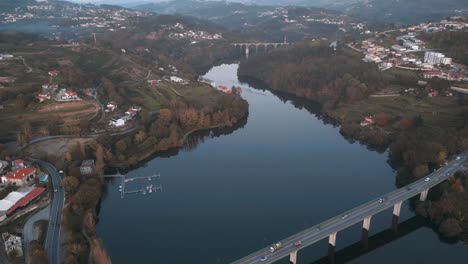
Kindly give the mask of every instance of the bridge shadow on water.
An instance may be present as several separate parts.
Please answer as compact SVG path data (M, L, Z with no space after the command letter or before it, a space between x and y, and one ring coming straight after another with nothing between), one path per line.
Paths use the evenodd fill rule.
M334 257L334 264L346 263L350 261L355 260L373 251L397 240L423 227L431 227L427 220L421 216L413 216L413 217L399 224L398 225L398 229L396 232L391 228L387 229L372 236L368 238L367 246L364 246L362 241L357 242L335 252ZM333 263L329 260L329 256L327 256L315 261L309 262L307 263L314 264L328 264Z

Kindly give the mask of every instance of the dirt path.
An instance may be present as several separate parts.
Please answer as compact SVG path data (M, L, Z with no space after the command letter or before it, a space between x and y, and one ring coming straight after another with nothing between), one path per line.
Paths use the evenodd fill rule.
M61 138L57 139L53 139L40 142L36 143L25 148L24 151L28 153L33 156L38 157L43 153L50 153L56 156L63 156L74 146L79 142L79 143L83 145L91 143L96 139L93 138Z

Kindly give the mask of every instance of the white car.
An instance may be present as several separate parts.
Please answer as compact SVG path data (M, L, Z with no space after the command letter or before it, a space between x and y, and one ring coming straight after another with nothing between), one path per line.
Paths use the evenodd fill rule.
M346 214L342 216L341 219L343 219L343 220L347 218L349 216Z
M57 188L54 188L54 192L57 192Z
M431 179L428 177L427 177L423 180L426 182L427 182Z
M460 155L459 157L458 155L456 158L457 161L461 159Z
M260 259L262 262L267 260L267 257L265 256L261 257Z

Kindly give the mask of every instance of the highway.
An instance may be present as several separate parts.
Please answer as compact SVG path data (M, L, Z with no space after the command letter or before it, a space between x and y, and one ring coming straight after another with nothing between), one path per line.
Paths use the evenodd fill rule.
M53 188L58 190L54 192L50 207L50 213L49 220L45 242L44 247L49 259L49 263L55 264L56 263L61 263L60 257L61 257L60 253L61 245L60 234L62 209L64 205L64 200L65 196L64 191L60 186L61 177L59 173L54 166L46 162L38 160L32 159L32 160L40 165L48 171L49 176L52 180Z
M468 161L468 150L459 155L460 159L453 158L448 164L423 178L397 190L393 191L350 210L300 232L280 241L283 247L272 253L269 246L234 262L236 264L259 263L272 263L286 257L292 252L311 245L323 239L328 238L331 234L347 228L363 221L366 217L374 215L387 209L392 207L396 204L417 195L447 179L457 171L463 169L463 165ZM301 245L297 246L293 245L297 241L301 241ZM262 262L261 257L268 258ZM383 203L378 200L383 198ZM339 241L339 233L337 237Z

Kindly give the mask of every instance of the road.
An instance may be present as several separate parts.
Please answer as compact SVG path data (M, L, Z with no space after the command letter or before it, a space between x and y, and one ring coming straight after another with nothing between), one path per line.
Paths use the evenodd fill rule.
M50 216L50 205L49 205L35 214L30 217L26 222L23 229L25 254L24 253L25 259L27 264L30 263L29 256L29 245L31 241L37 239L34 234L34 223L40 220L48 220Z
M64 191L60 186L61 177L59 173L54 166L46 162L41 161L32 159L32 160L40 165L47 170L50 177L51 177L54 189L57 189L57 192L54 192L54 195L50 205L50 214L46 237L44 247L48 255L49 263L53 264L62 262L60 253L61 245L60 233L61 223L62 209L64 205L64 200L65 196Z
M374 215L394 206L395 204L415 196L447 179L457 171L462 169L464 164L468 161L468 150L459 155L460 160L453 159L445 166L427 176L428 180L424 178L414 182L402 188L398 189L348 211L310 228L302 231L285 239L280 241L284 246L273 253L269 251L269 247L262 249L239 260L234 262L236 264L259 263L273 263L287 256L292 252L311 245L323 239L328 238L330 234L340 231L358 223L362 222L364 218ZM294 242L299 241L303 242L301 246L294 246ZM261 257L267 257L266 261L261 261ZM380 197L385 201L379 202Z

